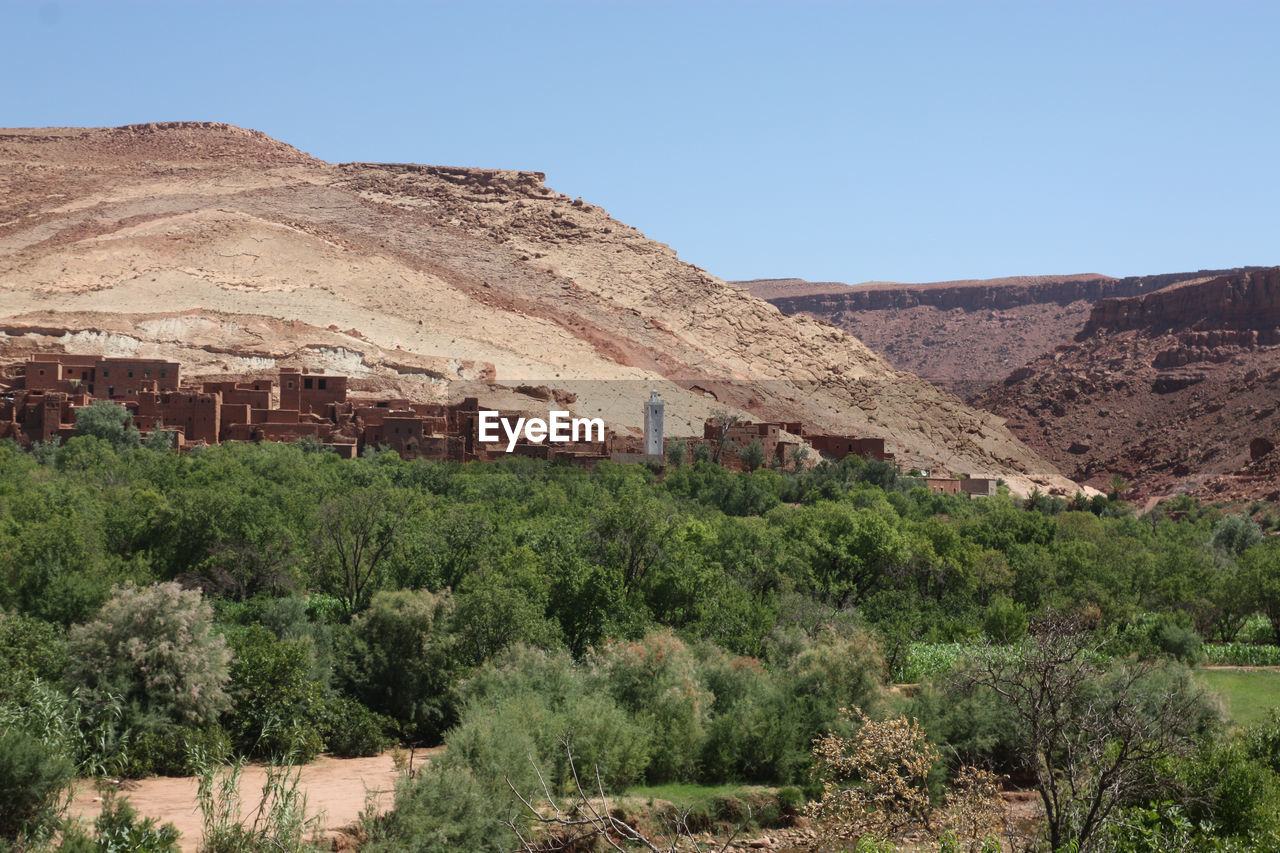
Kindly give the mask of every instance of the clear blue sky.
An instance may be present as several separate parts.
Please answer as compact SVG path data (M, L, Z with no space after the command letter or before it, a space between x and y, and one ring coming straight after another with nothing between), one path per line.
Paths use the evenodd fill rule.
M594 202L722 278L797 276L813 279L917 281L1034 273L1100 272L1121 275L1280 262L1280 2L986 2L967 0L934 3L548 2L495 3L155 2L0 1L0 126L109 125L162 120L216 120L256 128L326 160L402 161L545 171L552 188Z

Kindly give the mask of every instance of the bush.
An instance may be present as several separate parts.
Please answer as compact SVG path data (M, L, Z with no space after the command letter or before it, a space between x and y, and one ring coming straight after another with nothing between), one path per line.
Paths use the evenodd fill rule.
M139 819L137 813L127 800L108 795L103 805L102 810L94 825L96 835L94 849L99 853L176 853L180 848L178 842L179 832L171 823L161 824L154 818Z
M67 653L65 632L57 626L42 620L19 614L10 615L0 612L0 692L10 685L38 678L47 681L55 681L61 678L67 664Z
M623 788L641 780L648 763L650 730L634 721L606 692L597 688L565 653L550 653L518 646L483 668L459 690L464 699L461 722L447 736L450 758L467 767L479 780L504 791L502 777L508 774L524 793L539 790L535 764L554 790L569 790L572 785L565 740L577 766L590 777L597 767L610 788Z
M873 635L859 628L851 628L842 633L829 629L821 631L816 638L804 642L798 652L784 666L785 689L801 718L795 732L807 749L813 738L825 732L840 728L842 708L854 705L869 709L878 705L881 699L884 670L884 663Z
M230 631L228 635L235 653L229 690L235 702L227 723L235 748L244 754L256 757L282 758L288 755L293 761L304 763L314 758L324 747L318 724L325 700L325 687L310 677L313 661L311 639L280 640L263 626L254 625Z
M1024 607L1003 595L995 595L986 610L983 626L984 632L993 642L1005 645L1019 641L1025 634L1028 627L1028 617Z
M397 787L394 810L386 815L368 820L365 825L370 840L362 849L367 853L452 853L463 850L479 853L505 853L516 846L516 840L502 821L508 812L509 802L481 783L466 769L448 764L431 763L423 767L414 779L404 778Z
M93 622L73 627L68 648L71 664L66 675L70 683L103 700L108 693L120 696L133 717L178 724L211 724L230 705L224 688L229 676L229 656L225 638L212 632L211 611L198 592L183 590L177 583L165 583L142 589L129 586L116 588Z
M651 632L641 640L633 642L608 642L590 653L588 660L595 681L650 734L651 757L646 777L652 784L694 777L706 735L706 725L713 697L700 681L696 660L684 643L669 632Z
M1148 658L1166 656L1191 664L1200 659L1203 641L1192 626L1190 617L1183 613L1144 613L1139 615L1117 636L1116 651L1122 654L1136 653L1139 657Z
M44 743L17 729L9 729L0 735L0 839L15 841L23 838L43 836L52 830L65 804L64 797L73 779L74 767L72 761Z
M453 639L445 630L454 605L449 592L435 594L425 591L378 591L367 609L352 620L350 632L339 637L336 672L346 690L369 709L389 716L399 724L401 735L408 741L437 742L456 716L448 688L454 677Z
M222 757L229 754L232 746L226 731L216 727L166 726L157 729L145 730L137 734L127 743L120 760L118 771L124 778L139 778L151 775L172 776L194 776L197 770L191 759L192 749L198 749L209 755Z
M1246 841L1250 850L1280 850L1280 778L1237 737L1204 743L1199 751L1178 764L1180 781L1189 793L1188 814L1195 822L1212 821L1214 835Z
M105 441L118 451L139 447L142 443L138 429L133 426L131 413L123 406L107 400L97 400L87 406L75 409L75 427L77 435L94 437Z
M364 757L377 755L391 745L392 740L386 733L395 726L395 721L371 711L355 700L335 694L326 704L321 728L327 750L338 757Z
M715 696L702 757L701 778L705 781L739 780L765 783L800 779L807 772L809 757L808 745L800 731L801 722L785 689L786 679L773 676L754 659L732 657L714 646L704 644L697 647L704 686Z

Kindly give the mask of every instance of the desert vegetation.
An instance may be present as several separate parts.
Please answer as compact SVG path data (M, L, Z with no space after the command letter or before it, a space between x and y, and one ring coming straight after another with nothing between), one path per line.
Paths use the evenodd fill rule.
M809 825L808 844L827 849L1280 850L1280 719L1264 713L1231 719L1210 688L1235 689L1203 662L1274 663L1280 626L1280 542L1252 521L1182 499L1139 517L1120 499L937 496L884 463L823 463L811 470L731 471L675 453L665 472L602 463L594 472L521 458L487 466L405 461L387 452L348 461L306 445L228 445L186 453L89 434L27 452L0 442L0 835L12 849L173 849L173 835L113 796L96 826L69 826L64 811L70 780L168 774L200 777L208 850L303 849L311 842L294 770L323 751L348 757L444 743L444 754L403 774L392 812L368 816L358 833L367 850L552 850L593 843L692 850L711 829ZM228 804L243 761L267 762L274 785L264 823L243 827ZM1034 790L1042 817L1019 825L1003 808L1000 787ZM652 792L681 789L742 791L674 805Z

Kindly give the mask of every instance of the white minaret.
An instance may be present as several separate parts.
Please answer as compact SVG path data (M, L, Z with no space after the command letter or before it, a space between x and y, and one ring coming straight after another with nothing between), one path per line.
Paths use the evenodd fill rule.
M644 454L651 456L662 456L664 452L664 402L660 399L657 390L652 390L649 400L645 403L644 416Z

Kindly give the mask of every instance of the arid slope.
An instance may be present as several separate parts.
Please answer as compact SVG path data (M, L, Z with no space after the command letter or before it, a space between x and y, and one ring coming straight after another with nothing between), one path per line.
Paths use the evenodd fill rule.
M669 434L692 430L712 408L736 408L756 417L795 417L819 427L886 437L907 462L937 469L1002 475L1018 487L1075 488L988 414L973 411L932 386L893 368L847 333L804 317L786 317L772 306L677 258L675 253L592 205L549 190L539 173L389 164L327 164L259 133L220 124L176 123L105 129L0 130L0 357L54 344L72 351L171 356L204 375L273 369L280 364L306 364L348 373L365 389L396 388L415 398L440 397L487 378L509 386L531 382L566 388L578 394L577 410L638 426L642 399L653 386L668 399Z
M1132 483L1138 500L1186 492L1207 500L1280 499L1280 377L1280 267L1245 271L1177 285L1143 296L1099 301L1075 341L1042 356L975 399L977 404L1007 417L1011 428L1079 481L1102 487L1116 474Z
M1102 298L1128 296L1154 291L1180 281L1206 278L1215 271L1118 279L1096 274L1057 276L1028 276L915 284L868 282L852 286L838 283L807 282L799 279L757 280L737 283L789 314L802 313L833 323L855 335L899 369L909 371L965 399L1006 376L1054 347L1072 340L1087 321L1092 305Z

